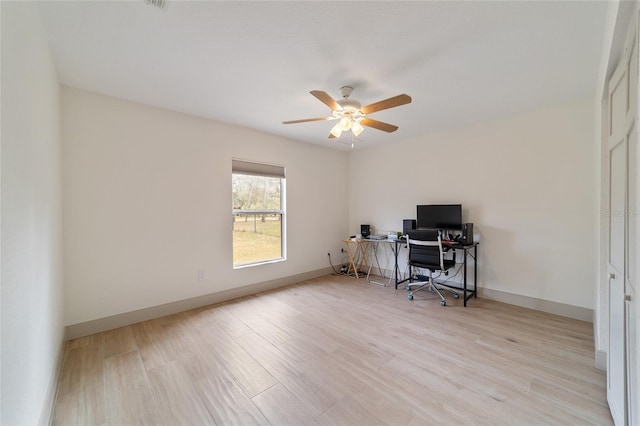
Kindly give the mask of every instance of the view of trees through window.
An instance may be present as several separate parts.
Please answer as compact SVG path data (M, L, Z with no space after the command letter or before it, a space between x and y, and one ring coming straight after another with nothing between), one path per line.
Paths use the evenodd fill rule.
M282 194L282 178L240 174L234 173L232 177L233 233L233 262L234 266L242 265L283 258L282 243L282 229L283 217Z

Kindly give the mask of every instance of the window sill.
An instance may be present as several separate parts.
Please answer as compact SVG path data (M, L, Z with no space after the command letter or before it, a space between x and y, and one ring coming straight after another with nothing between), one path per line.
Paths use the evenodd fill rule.
M234 270L239 269L243 269L251 267L259 266L269 264L277 263L282 262L286 260L287 259L283 257L283 258L272 259L263 261L258 261L258 262L235 265L233 267Z

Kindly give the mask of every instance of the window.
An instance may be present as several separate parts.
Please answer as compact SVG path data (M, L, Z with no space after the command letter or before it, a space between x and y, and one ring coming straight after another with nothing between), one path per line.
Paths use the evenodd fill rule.
M285 260L285 180L284 167L233 159L232 164L232 206L233 228L233 264L234 268L281 260Z

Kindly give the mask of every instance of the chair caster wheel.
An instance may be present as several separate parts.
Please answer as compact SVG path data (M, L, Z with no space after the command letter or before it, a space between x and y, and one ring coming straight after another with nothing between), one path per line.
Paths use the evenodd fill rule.
M406 291L410 291L411 289L410 285L407 285L406 287Z
M440 302L441 306L445 306L446 304L447 303L443 300Z
M454 297L455 299L459 299L459 294L458 293L454 293Z
M408 297L409 300L413 300L413 295L411 294L409 294Z

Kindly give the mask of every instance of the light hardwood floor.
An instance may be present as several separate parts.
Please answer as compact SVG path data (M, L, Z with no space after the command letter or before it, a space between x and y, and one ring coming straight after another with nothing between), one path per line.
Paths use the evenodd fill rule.
M66 345L54 413L54 425L214 424L337 425L418 425L481 424L486 425L573 424L612 424L606 400L606 375L594 367L593 324L481 299L471 300L465 309L460 301L448 297L448 305L442 308L434 294L420 292L409 302L406 291L369 284L365 280L338 276L328 276L250 297L165 317L70 341Z

